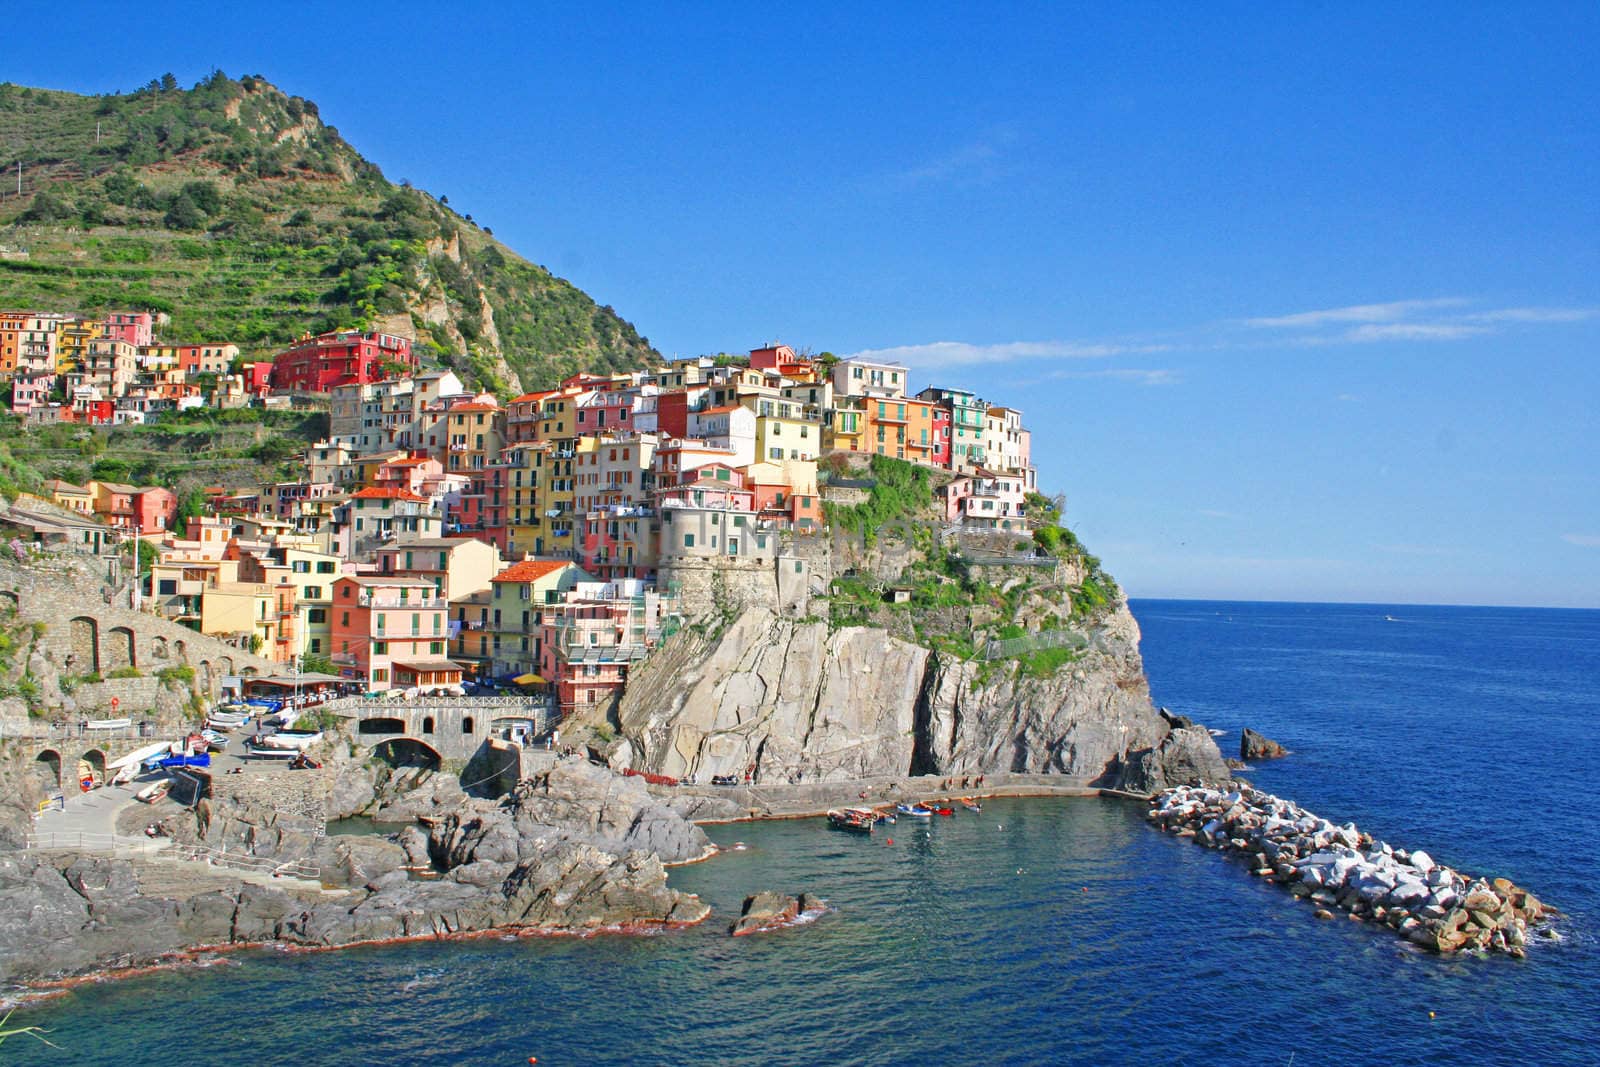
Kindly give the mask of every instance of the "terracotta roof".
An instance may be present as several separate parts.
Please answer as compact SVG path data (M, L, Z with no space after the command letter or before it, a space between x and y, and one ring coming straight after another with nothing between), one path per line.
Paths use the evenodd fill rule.
M352 498L363 499L391 499L426 503L429 499L405 490L393 488L374 488L370 487L359 490L352 494Z
M483 403L466 403L452 406L446 410L452 414L462 412L487 412L500 410L498 405Z
M494 577L492 581L498 583L504 582L521 584L536 581L571 565L569 560L526 560L513 565Z

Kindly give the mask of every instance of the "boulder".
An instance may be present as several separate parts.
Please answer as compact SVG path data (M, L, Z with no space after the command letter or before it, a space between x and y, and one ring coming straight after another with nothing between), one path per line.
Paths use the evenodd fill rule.
M1240 758L1247 761L1284 757L1288 753L1280 744L1258 733L1252 729L1246 728L1241 735L1240 746Z
M730 936L739 936L771 930L794 922L803 911L802 900L813 900L808 895L802 894L801 898L791 897L772 891L764 891L744 899L740 917L730 926Z

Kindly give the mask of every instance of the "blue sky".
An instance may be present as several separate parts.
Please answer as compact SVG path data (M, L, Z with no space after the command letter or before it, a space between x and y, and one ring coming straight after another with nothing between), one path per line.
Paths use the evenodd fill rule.
M1378 6L985 5L763 10L761 5L539 9L524 5L295 5L149 5L136 20L122 7L24 1L9 8L11 24L47 26L54 42L102 40L115 24L115 48L9 50L0 79L84 91L128 90L169 69L188 85L211 70L259 74L320 104L322 115L388 174L448 197L507 242L617 308L669 355L745 349L771 337L819 350L893 353L916 369L915 380L969 386L1028 412L1044 487L1067 494L1069 520L1133 595L1600 606L1600 450L1591 438L1600 391L1600 76L1592 59L1600 12L1593 4Z

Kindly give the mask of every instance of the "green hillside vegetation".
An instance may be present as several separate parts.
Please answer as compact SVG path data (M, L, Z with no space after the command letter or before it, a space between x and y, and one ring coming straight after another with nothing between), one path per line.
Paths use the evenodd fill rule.
M320 412L195 409L168 415L157 424L91 428L70 423L21 429L14 417L0 417L0 494L10 499L20 492L39 493L46 479L59 478L79 484L90 478L143 485L158 484L174 489L182 499L204 486L255 487L269 480L290 480L301 476L294 455L328 433L327 415Z
M233 341L254 354L267 354L304 332L375 327L415 336L426 363L453 366L473 381L501 392L549 386L570 372L636 369L658 356L633 326L574 286L517 255L441 200L388 179L321 120L315 103L285 94L256 76L235 80L218 72L187 91L168 76L132 93L94 97L0 83L0 194L0 291L7 306L93 313L129 307L168 313L164 342ZM19 160L25 189L19 199L14 182Z

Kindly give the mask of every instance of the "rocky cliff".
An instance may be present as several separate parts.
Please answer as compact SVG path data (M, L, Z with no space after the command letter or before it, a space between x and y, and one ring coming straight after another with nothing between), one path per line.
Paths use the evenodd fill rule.
M686 628L632 675L616 714L616 737L607 750L613 764L676 776L750 775L765 782L834 780L907 774L1058 773L1098 785L1150 791L1195 778L1220 781L1230 777L1219 752L1203 728L1176 729L1152 707L1138 649L1139 626L1121 602L1090 626L1084 648L1054 671L1030 671L1011 661L956 658L892 636L884 630L783 618L764 608L747 608L721 633Z

